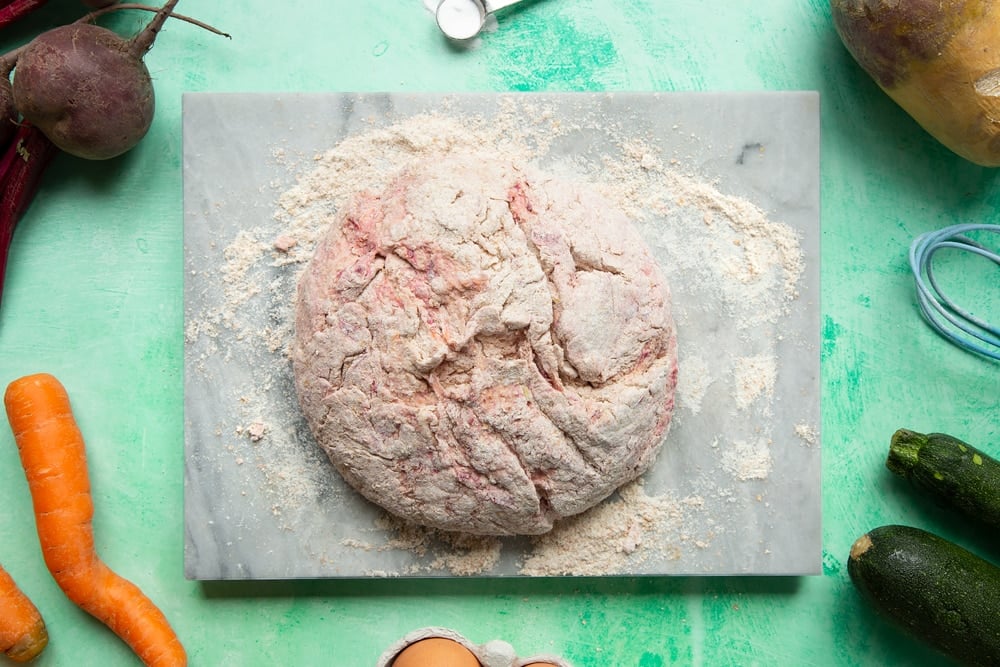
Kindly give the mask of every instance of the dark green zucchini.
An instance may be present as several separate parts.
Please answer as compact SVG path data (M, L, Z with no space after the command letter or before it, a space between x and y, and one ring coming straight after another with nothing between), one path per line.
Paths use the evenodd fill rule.
M857 540L851 548L848 564L849 576L861 595L879 612L919 639L966 665L995 667L1000 664L1000 568L947 540L921 529L897 525L889 525L874 529Z
M1000 462L969 444L949 435L937 433L923 434L901 428L892 436L886 466L893 472L909 480L918 488L928 493L940 502L988 524L1000 527Z

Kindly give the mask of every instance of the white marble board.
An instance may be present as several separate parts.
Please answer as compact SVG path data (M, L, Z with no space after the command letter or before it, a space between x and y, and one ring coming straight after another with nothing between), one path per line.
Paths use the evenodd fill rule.
M499 540L491 548L499 555L495 565L471 570L449 558L461 549L448 541L421 540L422 552L400 545L411 537L380 524L381 511L350 490L319 452L295 407L289 369L280 349L247 332L279 331L287 312L250 295L235 313L224 308L232 276L221 268L243 231L258 241L269 234L278 197L317 155L349 136L429 111L488 118L502 108L542 109L565 130L549 149L552 162L598 162L621 148L602 128L613 125L618 140L632 133L669 166L711 184L720 193L745 200L797 233L804 263L795 298L781 318L740 332L731 326L717 292L696 273L666 270L673 291L683 380L685 370L703 374L696 402L680 400L664 449L644 479L643 494L670 499L689 520L625 547L608 540L607 548L618 552L615 567L595 574L652 575L817 575L821 558L819 326L819 96L812 91L726 93L529 93L519 94L190 93L184 97L183 144L185 251L185 565L187 577L201 580L416 576L525 576L524 564L539 547L525 537ZM734 408L731 382L733 361L750 357L764 349L777 359L775 381L763 404ZM738 473L731 452L749 444L768 454L764 474ZM662 263L669 261L660 231L676 222L667 212L639 225ZM256 267L264 283L288 286L299 267L272 262ZM701 240L693 234L682 241L695 247Z

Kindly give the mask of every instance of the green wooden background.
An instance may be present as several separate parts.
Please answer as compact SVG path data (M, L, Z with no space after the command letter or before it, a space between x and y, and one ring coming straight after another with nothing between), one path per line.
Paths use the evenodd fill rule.
M99 550L110 565L141 585L164 610L187 647L192 665L372 665L384 648L412 629L433 624L454 628L475 642L504 638L524 654L551 650L581 667L687 665L933 665L932 655L871 613L857 598L844 570L849 546L863 531L883 523L908 523L938 531L997 561L1000 550L983 535L891 479L883 464L890 434L899 427L950 432L999 454L1000 367L953 348L932 333L917 316L905 253L919 232L959 222L996 220L1000 195L999 172L964 163L932 140L862 74L834 33L826 0L632 0L537 0L510 14L472 50L453 49L443 41L421 0L181 1L178 9L232 33L230 41L177 22L169 24L146 60L155 80L159 106L154 126L141 146L121 159L95 165L60 156L16 235L0 319L0 383L34 371L52 372L67 385L88 444ZM823 575L803 578L738 578L373 581L202 584L185 580L182 572L183 362L181 148L181 93L187 91L443 91L782 90L820 90L822 111ZM53 638L39 665L137 665L125 645L65 599L40 560L28 492L9 430L0 428L0 560L42 609ZM0 34L4 48L18 45L38 31L79 17L80 2L57 0ZM996 275L981 271L966 278L965 294L997 288ZM123 32L134 30L146 16L128 12L105 23Z

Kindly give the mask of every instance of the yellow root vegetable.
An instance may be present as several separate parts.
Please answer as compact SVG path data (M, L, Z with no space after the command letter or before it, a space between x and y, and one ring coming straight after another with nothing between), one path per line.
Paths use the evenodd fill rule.
M832 15L837 32L851 55L879 86L927 131L950 150L976 164L991 167L1000 166L1000 0L831 0Z

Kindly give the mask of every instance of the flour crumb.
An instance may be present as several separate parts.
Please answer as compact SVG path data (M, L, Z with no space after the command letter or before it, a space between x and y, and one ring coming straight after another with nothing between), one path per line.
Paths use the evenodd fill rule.
M751 441L737 440L724 450L721 456L721 465L739 481L758 480L767 479L771 471L773 463L771 452L771 441L765 438L761 438Z
M732 372L734 384L734 398L737 408L742 411L746 411L761 398L773 396L775 383L777 375L777 360L773 354L765 354L737 358L734 363Z
M795 434L808 446L813 446L819 442L819 431L816 426L805 422L800 422L795 425L794 430Z
M289 252L297 243L297 239L288 235L279 235L273 242L273 247L277 252L285 254Z
M705 359L699 356L685 356L681 354L678 361L678 381L676 389L677 402L680 407L688 410L693 414L697 414L701 411L702 403L706 392L713 381L708 364Z
M267 425L260 421L253 421L247 429L248 436L252 442L260 442L265 436L267 432Z

